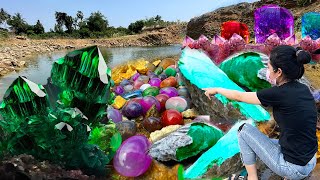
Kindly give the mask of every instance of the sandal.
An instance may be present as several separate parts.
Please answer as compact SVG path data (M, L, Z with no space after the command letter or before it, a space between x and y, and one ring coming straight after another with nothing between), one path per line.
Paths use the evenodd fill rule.
M247 180L247 175L244 176L239 174L231 174L233 175L229 176L228 180Z
M228 180L247 180L247 172L245 168L244 171L243 169L240 173L234 174L233 174L230 176L229 176Z

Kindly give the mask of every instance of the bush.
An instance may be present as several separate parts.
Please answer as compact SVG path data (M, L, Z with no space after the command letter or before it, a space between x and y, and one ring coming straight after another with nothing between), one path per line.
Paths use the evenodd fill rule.
M8 31L4 30L0 30L0 39L8 38L9 36L9 35Z

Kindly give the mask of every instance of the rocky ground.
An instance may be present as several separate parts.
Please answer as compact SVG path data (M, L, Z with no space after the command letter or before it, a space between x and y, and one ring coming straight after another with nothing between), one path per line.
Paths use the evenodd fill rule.
M39 54L51 52L66 49L79 48L94 45L102 46L107 47L118 47L141 46L154 46L167 45L181 43L185 33L185 25L174 25L166 28L145 32L141 34L137 35L133 35L120 37L116 38L100 39L56 39L36 40L28 39L24 37L14 37L6 39L0 41L0 76L4 75L15 70L18 70L26 66L28 62L26 62L25 58L35 54Z

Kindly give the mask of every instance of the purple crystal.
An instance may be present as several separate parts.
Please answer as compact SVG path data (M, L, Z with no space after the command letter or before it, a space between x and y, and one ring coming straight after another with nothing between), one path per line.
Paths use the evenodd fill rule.
M198 39L198 41L200 45L201 46L202 46L208 42L209 42L209 40L205 35L201 35Z
M255 18L255 23L254 32L255 30L256 43L264 43L267 38L271 35L275 33L279 36L281 40L283 40L293 35L294 33L294 18L291 12L288 10L284 8L280 7L276 5L267 5L261 7L256 10L254 14Z

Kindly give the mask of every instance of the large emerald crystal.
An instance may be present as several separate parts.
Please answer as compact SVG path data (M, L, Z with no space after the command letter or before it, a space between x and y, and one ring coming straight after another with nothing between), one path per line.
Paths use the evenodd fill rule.
M24 77L18 77L11 85L7 90L0 105L0 112L5 120L11 120L18 119L22 117L27 117L32 115L41 114L47 114L48 106L46 92L43 86L36 84L29 80Z
M52 72L47 85L43 86L34 83L24 77L18 77L11 85L6 92L2 102L0 104L0 158L5 155L30 154L41 160L48 160L68 168L80 169L89 175L93 174L98 176L105 175L106 170L105 165L110 162L113 154L109 153L110 147L103 150L107 151L107 156L97 145L87 143L91 128L100 128L108 131L109 127L96 123L98 119L106 114L105 108L110 100L111 71L107 66L97 46L93 46L68 53L65 57L61 58L53 64ZM97 144L103 144L98 140L96 139ZM109 133L109 140L113 134ZM113 148L112 153L117 150Z
M53 64L51 73L52 83L64 90L59 95L60 105L67 107L77 107L90 119L95 119L105 110L110 96L111 74L111 70L107 66L105 61L100 51L96 46L89 47L68 53L65 57L61 58Z

